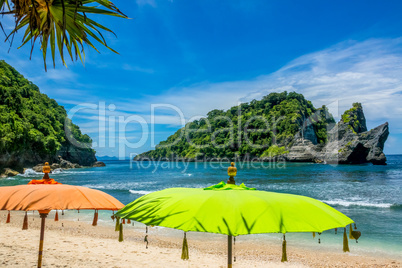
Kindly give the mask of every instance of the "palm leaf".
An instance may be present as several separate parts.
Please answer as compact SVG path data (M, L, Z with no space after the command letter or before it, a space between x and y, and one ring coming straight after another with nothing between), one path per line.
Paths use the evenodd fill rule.
M115 53L118 53L108 46L102 32L103 31L114 33L113 31L99 23L87 17L92 14L113 16L123 18L127 18L111 1L105 0L56 0L52 1L44 0L0 0L1 14L12 15L15 17L15 27L7 37L6 40L15 35L20 30L26 27L20 48L31 41L31 51L33 50L36 40L40 40L40 48L42 51L45 69L47 69L47 49L50 47L53 64L55 68L56 46L58 47L58 52L63 63L67 67L64 56L65 50L73 61L78 59L84 64L85 57L84 44L86 44L99 52L93 43L92 39Z

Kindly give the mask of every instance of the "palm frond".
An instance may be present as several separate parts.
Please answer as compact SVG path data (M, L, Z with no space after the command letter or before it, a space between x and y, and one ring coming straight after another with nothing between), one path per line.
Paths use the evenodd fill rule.
M99 23L87 17L92 14L113 16L121 18L127 18L111 1L105 0L4 0L0 0L1 14L13 15L15 19L15 27L6 38L6 42L17 33L16 32L26 27L20 48L31 41L31 55L37 39L40 39L40 48L42 51L45 69L47 69L47 53L48 47L50 47L53 64L55 68L56 45L63 64L67 66L65 60L64 51L67 52L72 61L79 59L84 64L85 58L84 43L98 52L99 51L92 42L93 39L115 53L118 53L108 46L104 37L101 31L104 31L115 34L113 31Z

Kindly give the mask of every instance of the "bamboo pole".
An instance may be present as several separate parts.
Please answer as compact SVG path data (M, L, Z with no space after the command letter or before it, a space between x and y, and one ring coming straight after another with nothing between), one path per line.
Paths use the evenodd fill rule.
M229 235L228 236L228 268L232 268L232 239L233 237Z
M36 267L41 268L42 266L42 262L43 248L44 238L45 224L45 220L48 214L49 213L40 213L41 222L40 239L39 247L38 262L38 266Z

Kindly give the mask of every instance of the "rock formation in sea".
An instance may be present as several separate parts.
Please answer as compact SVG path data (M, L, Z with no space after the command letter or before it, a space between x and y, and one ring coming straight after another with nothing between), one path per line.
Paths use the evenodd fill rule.
M311 137L297 138L294 144L289 149L289 153L283 156L287 161L339 163L340 164L359 164L371 162L376 165L381 165L386 164L386 157L383 152L385 142L389 134L389 128L387 122L371 130L367 130L366 121L361 103L355 103L352 108L348 110L342 115L342 119L333 127L328 132L328 141L324 144L314 144L315 137L312 133Z

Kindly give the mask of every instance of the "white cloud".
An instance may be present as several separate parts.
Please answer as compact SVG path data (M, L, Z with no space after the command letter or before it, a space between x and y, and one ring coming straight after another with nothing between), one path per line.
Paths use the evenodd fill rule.
M43 75L32 77L28 77L26 78L32 81L36 81L34 82L40 84L50 81L48 80L52 80L59 83L62 82L68 82L70 83L76 80L77 75L73 72L66 68L52 69L48 64L48 69L46 73L46 75L41 74Z
M380 122L390 121L392 130L402 132L402 124L400 119L402 115L400 105L402 93L402 38L395 39L373 39L362 42L347 41L324 50L302 56L290 62L276 72L244 81L231 81L219 83L210 83L206 82L182 88L173 88L162 95L145 97L145 99L129 101L134 107L143 111L149 108L150 103L168 103L178 106L183 112L187 118L197 115L204 115L212 109L227 109L239 103L261 98L271 92L294 91L301 93L317 107L326 104L337 102L339 113L351 107L353 102L362 102L369 127L374 127Z
M136 0L136 2L138 6L142 6L149 5L153 7L156 7L156 1L154 0Z
M290 62L276 72L249 80L214 83L205 82L186 87L172 88L162 95L156 96L147 96L138 100L126 100L115 104L118 108L128 112L148 113L151 103L165 103L175 105L180 108L187 119L198 115L205 116L211 109L227 109L239 103L259 99L272 92L293 91L301 93L317 107L328 105L336 119L355 102L362 102L369 129L388 121L391 128L390 143L396 139L402 132L402 111L401 107L402 93L402 38L395 39L371 39L363 42L347 41L324 50L302 56ZM170 119L159 123L174 124L174 120ZM397 134L394 138L393 134Z
M362 102L370 128L374 127L373 122L390 120L395 127L401 130L402 126L399 119L402 115L399 109L402 89L402 39L375 39L362 42L345 42L325 50L303 56L291 62L273 74L261 77L259 82L264 84L265 88L261 90L255 90L243 100L249 100L253 97L265 95L282 87L287 86L304 95L307 99L312 100L315 106L319 106L336 101L339 102L341 112L350 107L353 102Z
M145 68L138 66L136 66L128 64L123 64L122 68L125 70L129 71L133 71L145 73L152 74L154 73L154 70L150 68Z

